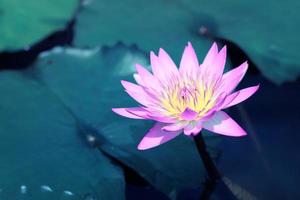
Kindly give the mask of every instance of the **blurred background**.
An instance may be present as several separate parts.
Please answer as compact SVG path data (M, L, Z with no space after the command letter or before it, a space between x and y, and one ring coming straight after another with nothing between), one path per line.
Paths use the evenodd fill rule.
M203 132L210 153L224 177L224 181L232 194L228 195L217 186L210 199L300 199L298 181L300 177L300 133L300 54L299 47L300 1L294 0L279 1L265 0L240 1L228 0L154 0L150 1L120 0L0 0L0 200L35 200L72 199L95 200L168 200L196 200L205 189L206 173L192 139L183 135L157 148L139 152L136 147L142 137L154 123L150 121L133 120L120 117L111 112L111 107L129 107L137 104L122 90L120 79L132 81L136 62L149 68L149 51L157 53L159 48L164 48L178 65L185 45L190 41L196 50L200 63L214 41L221 47L227 44L228 54L226 70L236 67L248 59L250 65L247 73L239 88L260 84L260 90L247 101L227 111L248 133L247 137L233 138Z

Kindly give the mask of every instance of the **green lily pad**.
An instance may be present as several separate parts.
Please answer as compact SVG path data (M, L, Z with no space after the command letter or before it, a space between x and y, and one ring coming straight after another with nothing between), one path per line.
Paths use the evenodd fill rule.
M53 32L64 28L71 19L74 14L79 2L78 0L69 0L65 1L55 0L42 0L38 1L34 0L29 0L25 1L19 0L2 0L0 4L0 25L1 29L0 34L0 51L14 51L20 49L26 48L31 45L39 41Z
M184 48L188 41L191 41L201 57L204 57L205 51L211 46L211 41L199 37L197 33L198 29L193 26L198 17L189 13L179 4L173 1L161 0L155 0L147 2L134 0L126 0L121 2L116 0L108 1L109 0L99 1L91 1L80 10L76 19L74 45L80 47L94 47L97 45L114 45L116 42L121 41L128 45L135 44L148 53L150 50L156 51L161 47L165 49L178 62Z
M0 101L0 199L26 199L30 200L37 199L42 200L65 199L83 199L88 196L100 199L111 199L116 200L125 199L124 193L125 189L122 169L112 163L109 159L96 149L90 147L84 143L80 136L80 131L74 118L59 99L48 88L36 81L30 71L18 72L10 71L0 72L0 93L3 94Z
M167 143L151 150L145 151L141 151L137 150L137 145L144 135L153 124L149 121L135 120L123 118L112 112L110 108L123 106L129 107L137 104L124 92L120 82L121 79L132 80L132 75L134 71L134 63L147 64L148 60L142 52L136 48L128 48L121 45L101 51L97 49L93 50L67 49L59 48L44 54L39 58L34 68L37 77L67 105L78 118L96 130L102 140L101 149L115 158L122 162L136 171L158 189L173 197L184 188L199 187L205 176L205 171L197 152L196 148L191 138L182 135ZM205 137L210 146L214 148L220 138L212 134Z
M271 0L263 1L256 0L248 1L236 1L232 0L228 1L220 2L216 5L214 1L202 1L196 2L191 0L187 0L183 3L193 12L202 12L210 16L212 22L217 25L215 32L216 35L234 42L240 46L250 57L254 61L265 76L270 80L276 83L295 80L300 74L300 65L299 58L300 54L298 50L300 43L298 37L300 29L298 25L300 23L299 12L300 2L296 0L278 1L275 2Z
M258 0L247 1L237 1L233 0L216 2L212 1L177 0L176 1L164 0L155 0L146 2L135 0L126 0L121 2L116 0L106 0L98 1L88 1L78 15L75 30L75 45L79 47L93 47L98 44L103 45L110 45L120 41L126 44L136 44L146 51L155 50L161 47L165 48L178 61L182 52L182 50L187 41L191 41L202 58L212 42L200 37L199 32L207 31L216 36L232 41L241 47L250 57L268 79L274 82L279 83L296 79L300 73L299 53L298 48L300 44L298 38L300 19L298 16L298 10L300 2L296 0L280 1L275 2L270 0L262 2Z

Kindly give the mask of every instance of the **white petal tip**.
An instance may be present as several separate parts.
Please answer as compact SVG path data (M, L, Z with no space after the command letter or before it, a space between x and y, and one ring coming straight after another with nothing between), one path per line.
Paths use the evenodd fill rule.
M221 133L215 132L217 134L222 135L228 137L242 137L247 135L247 133L243 131L239 132L233 132L235 133L231 132ZM215 131L211 131L213 132Z
M247 135L247 131L246 133L243 129L233 134L227 136L238 137L242 137Z
M156 147L154 146L150 147L141 143L137 146L137 149L142 151L145 150L149 149L153 147Z
M213 42L212 46L210 47L218 50L218 46L216 42Z
M119 108L112 108L112 112L117 113L115 114L119 114L118 111L119 113Z
M148 149L147 148L140 146L138 146L137 149L141 151Z
M152 51L150 53L150 57L157 57L155 53Z
M138 69L142 67L140 64L135 64L136 71L138 71Z
M221 52L225 54L227 50L227 46L225 44L222 49L221 49L219 53L221 53Z
M123 80L120 80L121 83L125 88L124 84L125 86L127 81Z

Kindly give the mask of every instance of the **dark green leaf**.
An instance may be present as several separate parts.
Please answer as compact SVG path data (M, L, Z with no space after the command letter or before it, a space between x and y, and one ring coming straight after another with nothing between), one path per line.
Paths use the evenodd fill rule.
M122 40L126 44L136 44L146 51L155 50L161 47L165 48L178 62L182 51L182 50L187 41L191 41L202 59L212 41L204 40L198 32L206 33L211 36L227 39L239 45L250 57L266 77L274 82L279 83L296 79L300 73L299 50L299 30L300 18L298 17L300 2L296 0L278 1L275 2L271 0L263 1L256 0L248 1L237 1L233 0L225 1L205 1L183 0L156 0L150 1L126 0L121 2L117 0L103 0L99 1L92 1L84 7L78 15L75 36L75 45L82 47L99 45L110 45Z
M38 42L43 38L47 36L54 31L56 31L64 28L70 20L74 14L79 2L78 0L69 0L65 1L55 0L38 0L40 1L32 0L28 0L24 1L20 0L2 0L0 4L0 25L1 29L0 34L0 50L12 51L29 47L31 44Z
M109 159L96 149L88 146L81 138L77 122L61 101L47 88L32 78L31 72L19 72L8 71L0 73L0 92L2 96L0 100L0 174L0 199L47 199L51 200L56 199L78 199L88 195L92 195L98 199L110 199L117 200L124 199L124 183L122 171L119 167L111 163ZM42 191L41 186L47 184L54 192ZM27 189L26 194L21 194L20 188L23 184ZM71 196L63 193L69 190L75 195Z

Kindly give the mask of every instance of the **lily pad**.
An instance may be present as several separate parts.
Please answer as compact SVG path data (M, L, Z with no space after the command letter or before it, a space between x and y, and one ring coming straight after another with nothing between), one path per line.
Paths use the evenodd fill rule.
M263 1L256 0L248 1L239 1L231 0L217 3L212 1L201 1L197 2L190 0L185 1L181 0L187 8L192 12L202 12L208 15L214 23L218 25L215 30L215 35L232 41L239 45L250 57L254 61L265 76L270 80L276 83L295 80L300 74L299 50L297 50L300 44L298 37L300 29L298 25L300 23L299 12L300 2L296 0L278 1L275 2L271 0Z
M66 1L54 0L42 0L38 1L32 0L28 0L24 1L20 0L2 0L0 4L0 25L1 29L0 34L0 51L15 51L19 49L27 48L31 45L39 41L53 32L64 28L71 19L74 14L79 2L78 0L70 0Z
M116 200L125 199L124 190L124 181L122 169L112 163L109 159L96 149L89 147L81 138L77 123L73 116L54 93L34 79L31 72L27 71L18 72L10 71L0 72L0 93L3 94L0 101L0 199L37 199L41 200L66 199L86 199L83 197L92 196L97 199L111 199Z
M198 16L195 16L182 8L181 4L174 1L162 0L155 0L147 2L135 0L126 0L121 2L116 0L108 1L110 0L99 1L95 0L87 2L79 12L76 20L74 45L78 47L94 47L97 45L113 45L117 42L120 41L128 45L136 44L147 53L152 50L157 50L161 47L165 49L178 63L184 47L188 40L192 42L195 49L199 52L201 57L205 57L203 49L208 49L212 42L199 37L197 33L198 29L194 27Z
M271 0L262 2L258 0L246 1L237 1L233 0L225 1L204 1L182 0L171 1L169 0L156 0L145 2L134 0L126 0L121 2L117 0L105 0L99 1L86 1L83 9L79 12L75 29L75 39L74 44L79 47L93 47L96 45L111 45L118 41L122 41L126 44L136 44L146 51L154 50L163 47L178 61L183 47L187 41L191 41L195 48L201 49L200 53L206 53L202 49L207 49L211 42L200 36L199 32L212 34L213 37L224 38L233 42L240 46L250 57L268 79L276 83L280 83L296 79L300 73L299 53L298 48L300 44L298 38L300 20L298 13L300 2L296 0L280 1L275 2Z
M125 93L120 83L120 79L132 80L132 74L134 70L134 63L148 64L144 53L134 47L130 48L122 45L118 45L101 51L97 49L93 50L67 49L56 49L43 55L38 60L34 68L37 77L67 105L77 117L96 130L102 141L100 147L104 151L136 171L158 189L173 197L184 188L199 187L205 176L205 171L197 152L196 148L191 138L182 135L174 140L155 149L146 151L141 151L137 150L137 145L142 137L148 130L152 126L152 122L122 118L111 111L111 107L127 106L136 104ZM214 148L220 138L212 134L205 137L210 146Z

